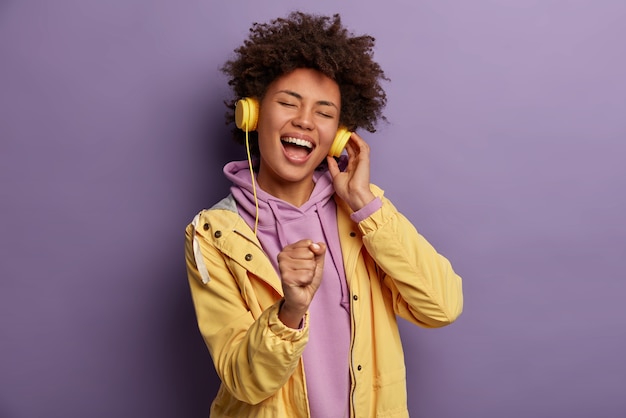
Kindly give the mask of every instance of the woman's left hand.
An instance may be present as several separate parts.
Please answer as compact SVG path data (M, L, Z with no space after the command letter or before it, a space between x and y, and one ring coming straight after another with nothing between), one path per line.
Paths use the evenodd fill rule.
M333 157L327 157L329 171L332 177L335 190L339 197L347 203L353 211L357 211L376 198L370 188L370 146L357 134L352 131L350 139L347 144L346 149L348 156L348 163L344 172L340 171L337 163Z

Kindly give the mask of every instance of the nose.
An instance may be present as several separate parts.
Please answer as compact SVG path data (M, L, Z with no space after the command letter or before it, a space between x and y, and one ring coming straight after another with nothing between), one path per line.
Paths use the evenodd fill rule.
M305 130L309 130L313 129L314 125L312 116L312 112L304 107L302 107L295 116L292 121L292 124L295 126Z

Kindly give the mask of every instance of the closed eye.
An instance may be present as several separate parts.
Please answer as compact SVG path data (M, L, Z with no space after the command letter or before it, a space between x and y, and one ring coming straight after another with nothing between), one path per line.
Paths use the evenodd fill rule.
M278 101L279 104L286 107L295 107L296 105L292 103L282 101Z

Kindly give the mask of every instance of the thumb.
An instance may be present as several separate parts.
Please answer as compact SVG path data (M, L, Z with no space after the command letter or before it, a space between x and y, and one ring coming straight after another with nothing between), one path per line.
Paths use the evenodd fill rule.
M315 275L314 282L316 287L319 287L320 282L322 279L324 268L325 257L326 249L326 244L319 242L321 243L313 243L309 246L310 250L314 253L314 258L316 266L315 269Z
M316 260L320 258L321 256L322 260L324 256L327 248L326 244L322 242L317 242L319 243L314 243L310 244L309 249L314 253Z

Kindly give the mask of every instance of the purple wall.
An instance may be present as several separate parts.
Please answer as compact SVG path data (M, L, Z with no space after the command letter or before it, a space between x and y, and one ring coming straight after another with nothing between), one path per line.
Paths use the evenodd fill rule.
M350 28L377 37L377 58L390 77L388 123L367 137L373 149L373 179L436 247L449 257L465 281L465 314L451 327L429 331L401 324L407 358L411 416L445 418L626 417L626 310L623 296L626 291L626 75L626 3L616 0L487 1L319 1L315 3L281 0L265 6L240 2L81 0L23 2L7 0L0 7L0 417L205 417L218 382L196 326L183 263L183 229L196 212L225 195L228 185L220 175L224 162L245 156L227 137L222 104L228 90L218 68L243 38L251 22L282 15L293 8L325 13L341 12Z

